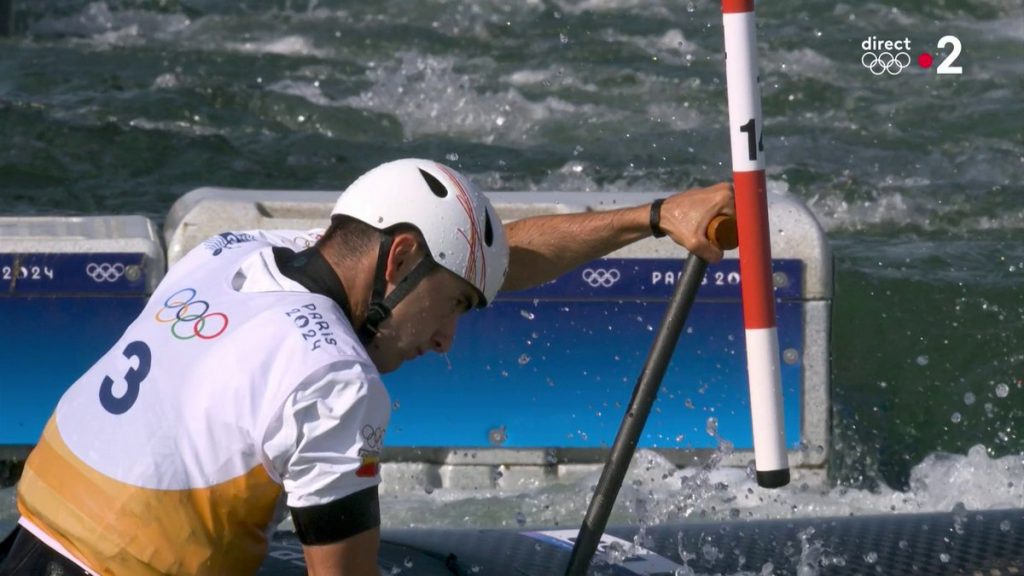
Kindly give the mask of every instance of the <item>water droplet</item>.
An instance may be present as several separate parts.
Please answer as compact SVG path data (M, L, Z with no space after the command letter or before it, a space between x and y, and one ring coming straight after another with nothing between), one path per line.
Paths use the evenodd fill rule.
M999 383L996 387L996 395L1000 398L1006 398L1009 392L1009 388L1007 384L1003 383Z
M521 310L520 313L521 316L529 320L534 320L535 316L532 312L525 310Z
M948 563L950 560L950 556L948 553L942 552L944 553L940 553L939 558L943 563Z
M521 512L517 512L516 517L516 522L519 527L521 527L525 526L526 522L526 517L524 513L520 511Z
M900 549L905 550L909 548L909 542L905 540L900 540L898 544L898 545Z
M530 356L524 353L518 359L518 363L520 366L524 366L530 362L531 358Z
M428 484L424 488L425 493L429 495L433 493L434 492L434 488L433 486Z
M719 557L719 552L718 548L711 544L705 544L702 548L702 554L705 559L709 562L715 562Z
M787 364L792 365L798 362L800 357L799 353L796 349L792 348L787 348L783 353L783 361Z
M507 432L505 426L504 425L488 430L488 437L489 443L493 446L501 446L507 439Z
M921 366L926 366L929 362L929 357L926 355L921 355L916 358L916 363Z
M563 33L560 33L559 36L560 41L562 44L566 44L570 41L567 35Z
M976 400L975 396L972 392L968 392L964 394L964 403L969 406L974 404Z
M950 420L954 423L960 423L962 419L962 417L960 413L959 412L955 412L951 415Z
M718 425L716 417L708 417L706 424L706 433L710 436L714 437L717 436L717 427Z
M412 568L414 565L414 563L411 558L407 557L406 557L403 562L404 566L408 568Z
M459 154L455 152L450 152L445 155L445 156L447 160L451 162L455 162L459 160Z
M297 117L297 121L300 123L302 123L306 121L306 117L304 115L300 115Z
M400 402L396 400L396 401L393 402L393 410L398 410L400 407Z
M869 564L875 564L878 559L878 555L875 551L871 551L864 555L864 560Z
M1001 531L1005 532L1009 532L1011 528L1011 524L1009 520L1004 520L1000 522L999 527Z

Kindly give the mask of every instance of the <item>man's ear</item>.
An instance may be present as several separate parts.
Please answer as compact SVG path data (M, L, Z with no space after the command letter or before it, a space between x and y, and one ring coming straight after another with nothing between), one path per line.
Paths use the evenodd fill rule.
M389 283L396 284L410 272L423 256L419 240L413 233L400 232L395 234L389 254L385 274L385 278Z

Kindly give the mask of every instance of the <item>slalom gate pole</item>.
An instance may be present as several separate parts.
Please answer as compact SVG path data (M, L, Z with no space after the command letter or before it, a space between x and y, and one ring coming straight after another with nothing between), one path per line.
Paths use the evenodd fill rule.
M763 127L756 46L755 0L722 0L731 150L740 252L741 291L743 303L748 372L757 482L761 487L774 488L789 484L790 474L785 441L778 339L772 278L770 236L767 207L764 148L762 137Z
M656 399L657 393L706 270L708 262L692 254L687 259L684 269L640 375L584 519L571 554L565 576L580 576L584 575L599 544L616 498L652 407ZM731 217L718 215L708 225L708 239L724 250L736 248L736 221Z

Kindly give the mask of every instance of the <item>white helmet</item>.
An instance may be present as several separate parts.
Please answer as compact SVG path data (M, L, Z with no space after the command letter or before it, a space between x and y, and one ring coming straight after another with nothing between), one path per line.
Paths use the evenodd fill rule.
M417 159L403 159L383 164L362 175L343 192L335 204L332 213L350 216L381 230L403 222L415 226L423 236L433 260L473 285L481 295L481 307L492 301L504 280L508 269L509 251L503 226L490 202L468 179L449 167L429 160Z

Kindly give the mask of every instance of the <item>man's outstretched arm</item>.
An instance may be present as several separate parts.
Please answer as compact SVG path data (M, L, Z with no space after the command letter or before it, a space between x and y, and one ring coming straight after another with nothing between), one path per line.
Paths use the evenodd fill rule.
M650 204L608 211L529 217L506 225L510 248L509 272L502 287L504 291L521 290L547 282L576 267L651 235L649 222ZM670 238L711 263L722 259L722 252L706 239L706 229L713 217L719 214L735 215L731 183L719 183L709 187L692 189L667 198L662 206L660 227Z

